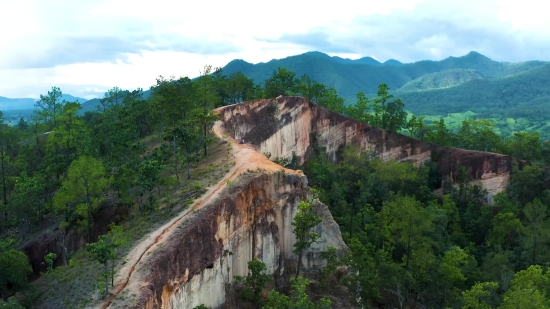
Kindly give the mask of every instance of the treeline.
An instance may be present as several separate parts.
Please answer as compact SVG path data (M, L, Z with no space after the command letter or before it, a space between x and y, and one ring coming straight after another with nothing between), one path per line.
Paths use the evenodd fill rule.
M341 280L361 305L368 307L392 306L399 308L413 307L419 304L432 308L546 308L550 306L550 296L548 288L550 277L547 266L550 262L550 190L544 190L544 171L535 164L520 170L514 166L509 185L505 192L494 196L494 204L487 205L487 193L481 186L471 184L466 168L460 168L457 177L458 183L453 186L450 180L443 178L436 165L428 162L418 168L411 163L384 162L368 153L360 153L359 149L348 147L341 152L341 162L331 162L323 150L319 149L303 168L312 186L320 192L320 199L328 205L332 215L339 225L345 241L352 251L339 262L351 268L351 275ZM443 183L443 197L438 197L431 193Z

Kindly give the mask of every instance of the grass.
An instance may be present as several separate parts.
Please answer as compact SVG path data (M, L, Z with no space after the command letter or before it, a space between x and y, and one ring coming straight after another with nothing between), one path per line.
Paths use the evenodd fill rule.
M160 227L182 211L186 209L212 185L217 184L229 171L235 162L230 150L231 145L224 141L217 139L208 149L208 155L192 166L191 171L191 177L188 181L185 173L181 173L179 181L175 177L173 162L168 161L165 168L161 173L161 177L164 181L160 188L161 195L157 194L157 209L152 218L146 213L140 214L137 210L137 204L133 208L134 217L131 221L127 218L121 224L129 241L121 250L120 256L125 257L127 253L147 235ZM36 308L78 308L93 307L103 300L102 266L93 261L85 249L81 248L71 256L70 265L57 267L34 282L29 289L20 295L21 300L29 307ZM114 303L121 305L136 303L137 296L124 293ZM149 137L145 139L149 149L157 147L161 141L153 137ZM119 269L126 261L121 258L115 269ZM144 200L148 200L145 195Z

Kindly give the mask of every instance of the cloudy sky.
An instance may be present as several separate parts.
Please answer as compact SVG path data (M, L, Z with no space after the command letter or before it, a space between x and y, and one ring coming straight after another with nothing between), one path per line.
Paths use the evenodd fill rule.
M404 0L382 1L361 0L315 1L304 0L252 1L112 0L77 1L73 0L24 0L18 1L2 1L0 8L3 13L0 22L0 97L37 97L57 85L63 92L87 98L100 97L107 89L117 86L127 89L149 88L158 76L198 76L203 65L223 66L233 59L241 59L255 63L315 50L352 59L368 56L384 61L391 58L407 63L426 59L439 60L451 56L462 56L473 49L497 61L550 60L550 23L546 14L545 1L537 0L508 1L486 0Z

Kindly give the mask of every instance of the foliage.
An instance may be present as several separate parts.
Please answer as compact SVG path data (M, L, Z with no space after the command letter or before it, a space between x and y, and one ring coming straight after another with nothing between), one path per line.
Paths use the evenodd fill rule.
M27 274L32 271L29 265L29 261L26 255L23 252L11 249L0 253L0 293L3 300L6 301L11 294L24 288L27 286Z
M310 282L310 281L300 276L291 279L292 286L291 287L290 296L284 295L274 290L270 291L266 304L261 308L266 309L326 309L331 308L331 304L330 299L322 298L316 303L311 301L305 291Z
M241 291L241 297L245 300L249 301L257 308L259 308L262 302L262 291L266 283L272 279L271 276L266 273L267 268L265 264L256 258L248 262L248 266L249 274L245 277L239 276L235 276L235 280L237 284L243 285L244 287Z
M48 265L48 271L52 270L53 268L53 264L57 256L55 253L49 252L51 253L46 254L44 258L46 262Z
M293 232L296 237L296 242L294 245L294 252L297 256L297 271L296 276L298 276L300 271L301 260L304 253L314 243L319 239L321 233L312 232L311 229L321 223L322 219L313 212L314 207L314 203L310 201L301 201L297 207L298 212L296 214L292 222Z
M71 164L66 178L63 182L61 187L55 194L53 203L58 211L64 212L67 219L75 215L77 215L81 224L88 229L88 241L90 241L93 221L93 215L104 198L104 192L108 185L105 169L99 160L92 157L82 156ZM71 204L76 206L71 208Z

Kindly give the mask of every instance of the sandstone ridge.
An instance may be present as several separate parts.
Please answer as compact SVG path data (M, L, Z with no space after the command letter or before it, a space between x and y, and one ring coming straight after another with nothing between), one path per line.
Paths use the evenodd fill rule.
M479 183L488 191L490 196L503 191L509 182L512 162L517 161L521 167L525 162L505 155L446 147L415 139L368 125L338 114L312 103L301 97L280 97L274 99L253 101L229 106L219 109L220 117L228 131L237 139L244 138L246 142L255 145L261 153L268 153L275 158L289 158L294 154L298 156L302 164L311 153L314 147L324 148L331 159L336 160L339 152L344 145L351 144L358 146L363 151L371 150L379 157L385 160L410 161L417 165L427 160L436 162L442 174L452 181L456 181L457 171L461 165L467 169L475 183Z
M263 261L272 275L282 276L290 261L297 259L292 251L295 240L291 223L300 201L309 197L307 179L302 172L283 168L268 159L251 144L240 144L225 131L223 122L217 121L213 131L231 144L236 163L223 180L210 189L189 209L183 212L152 234L129 253L127 263L119 272L117 281L111 295L101 308L192 308L201 304L214 308L222 307L229 296L227 290L236 275L247 275L247 262L256 257ZM348 250L341 236L339 227L333 219L326 205L315 200L317 213L324 221L316 227L322 236L301 260L304 271L319 269L324 265L319 253L329 246L338 248L340 254ZM126 300L134 295L135 303L130 306L118 300L122 295Z
M215 111L220 117L213 128L216 135L230 143L236 163L222 181L210 189L189 209L183 212L152 234L129 253L127 263L119 272L116 288L101 308L192 308L202 303L209 307L220 308L229 298L227 290L235 275L247 275L247 262L257 256L267 265L268 271L276 276L281 275L294 255L292 251L295 240L291 224L298 202L308 197L307 179L302 172L283 168L268 159L263 153L270 153L272 157L287 158L294 154L299 157L301 163L305 162L315 148L324 148L331 159L336 160L342 147L347 144L353 144L365 151L371 151L384 160L410 161L417 165L427 160L436 162L443 175L455 181L458 168L464 165L475 181L481 183L491 195L502 191L508 183L514 158L498 154L443 147L380 129L337 114L299 97L280 97L273 99L252 101L223 107ZM341 252L347 250L338 227L324 204L317 202L317 211L323 218L323 223L317 227L323 236L320 240L301 261L305 270L314 270L323 266L318 254L328 246L336 247ZM115 300L124 295L125 299L135 294L135 303L130 306ZM243 138L247 144L238 143Z

